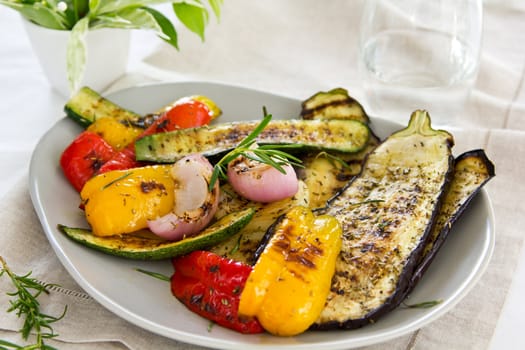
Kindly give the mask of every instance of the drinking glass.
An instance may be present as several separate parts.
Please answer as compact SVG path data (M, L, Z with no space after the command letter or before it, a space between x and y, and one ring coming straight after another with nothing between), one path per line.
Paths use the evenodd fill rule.
M481 45L482 21L482 0L367 0L364 6L359 41L359 70L365 92L367 108L371 114L407 123L411 113L417 109L425 109L429 112L434 124L458 125L458 117L471 90L477 75Z

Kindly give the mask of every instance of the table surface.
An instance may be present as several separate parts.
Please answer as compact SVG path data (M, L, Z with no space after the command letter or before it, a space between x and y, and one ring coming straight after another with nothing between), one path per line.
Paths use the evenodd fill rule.
M4 196L18 179L27 173L32 152L39 139L47 129L63 116L62 109L65 98L50 87L32 50L18 15L13 11L0 6L0 114L5 122L0 129L0 196ZM516 272L492 341L491 349L525 349L525 339L522 335L523 331L523 316L525 312L525 299L523 295L525 288L525 252L522 251ZM159 47L159 41L152 33L132 32L132 44L127 76L111 88L113 90L143 82L150 82L163 78L158 74L152 74L151 64ZM255 87L265 90L283 93L289 90L291 83L278 83L276 76L267 76L251 71L273 62L246 62L242 57L242 49L232 47L230 59L238 65L240 71L247 71L246 76L241 74L231 75L217 73L212 80ZM326 87L340 85L351 87L357 97L361 98L362 92L359 80L354 76L337 77L337 75L320 77L303 87L298 74L291 95L305 97L310 92ZM522 46L523 40L519 43L498 42L491 40L491 50L499 52L501 61L514 66L515 71L521 72L522 80L525 56L523 48L514 50L512 46ZM181 67L194 55L202 55L206 42L198 49L190 49L185 53L184 43L192 47L190 39L181 42L181 56L187 61L181 61ZM525 12L524 8L515 10L513 21L525 22ZM183 76L187 79L197 78L203 80L208 79L199 72L184 72ZM289 77L299 72L292 68L286 71L279 66L277 74L289 74L286 81L295 81ZM327 58L320 53L316 53L316 57L309 60L310 63ZM287 59L286 52L276 53L277 60ZM174 72L165 80L174 80L179 72ZM308 45L307 41L298 40L297 45ZM213 35L208 34L207 41L214 41ZM210 57L196 57L194 59L210 60ZM269 41L262 40L260 45L269 45ZM500 30L504 33L506 24L502 24ZM336 50L330 54L346 54ZM187 37L192 36L188 33L182 33ZM324 38L310 38L315 41ZM217 26L227 25L223 22ZM493 11L490 7L486 11Z

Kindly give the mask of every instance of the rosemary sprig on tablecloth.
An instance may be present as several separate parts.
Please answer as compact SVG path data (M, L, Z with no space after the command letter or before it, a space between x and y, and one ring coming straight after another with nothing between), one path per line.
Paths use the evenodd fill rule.
M6 275L11 281L15 289L13 292L7 292L8 296L13 297L10 301L10 306L6 312L15 312L19 318L24 318L24 323L19 331L23 339L27 340L30 334L34 332L36 336L36 340L35 344L23 347L25 349L55 349L45 343L45 339L50 339L59 335L53 331L52 324L58 321L64 317L67 310L67 305L64 309L63 313L57 317L45 314L41 311L38 297L43 293L49 294L48 288L58 285L54 284L45 284L31 277L31 271L24 275L18 275L12 272L1 255L0 258L1 267L0 272L0 277ZM0 349L17 349L22 347L12 343L6 341L0 340Z

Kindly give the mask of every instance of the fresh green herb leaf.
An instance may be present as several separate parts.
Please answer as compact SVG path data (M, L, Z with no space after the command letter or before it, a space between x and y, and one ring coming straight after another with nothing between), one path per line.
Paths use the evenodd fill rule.
M18 317L24 317L24 322L22 327L19 331L25 341L33 331L36 333L36 344L23 348L39 349L53 349L52 347L45 344L44 340L56 337L58 334L53 332L52 324L62 319L65 315L67 311L67 306L65 306L63 313L57 317L45 314L41 312L38 297L43 293L49 293L48 289L57 284L45 284L31 277L31 272L24 275L18 275L12 272L4 259L0 256L1 269L0 270L0 276L7 275L15 288L15 291L6 294L14 299L10 301L10 306L6 312L15 312ZM22 348L9 342L1 341L0 345L11 346L14 348Z
M242 235L239 235L239 236L235 245L232 249L231 248L230 254L234 254L239 250L242 237Z
M117 182L131 175L134 172L127 172L122 175L118 177L106 184L102 187L102 190L104 190L111 186Z
M137 271L145 274L158 279L161 280L170 282L169 281L171 280L170 277L163 274L146 270L139 268L134 269Z
M329 160L339 164L344 168L348 169L350 167L347 162L346 162L342 159L341 158L327 152L323 151L324 152L319 152L316 156L316 158L323 157L327 158Z
M424 309L433 307L443 302L442 298L437 300L427 301L419 303L413 304L409 304L403 303L403 306L406 308L420 308Z

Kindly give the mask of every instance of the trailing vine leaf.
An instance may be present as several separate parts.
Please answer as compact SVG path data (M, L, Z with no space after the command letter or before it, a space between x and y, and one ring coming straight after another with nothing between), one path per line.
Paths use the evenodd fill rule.
M66 62L67 66L67 74L70 90L71 92L77 91L80 86L85 70L87 50L85 39L89 26L89 18L85 17L76 23L72 30L68 41L67 48Z

